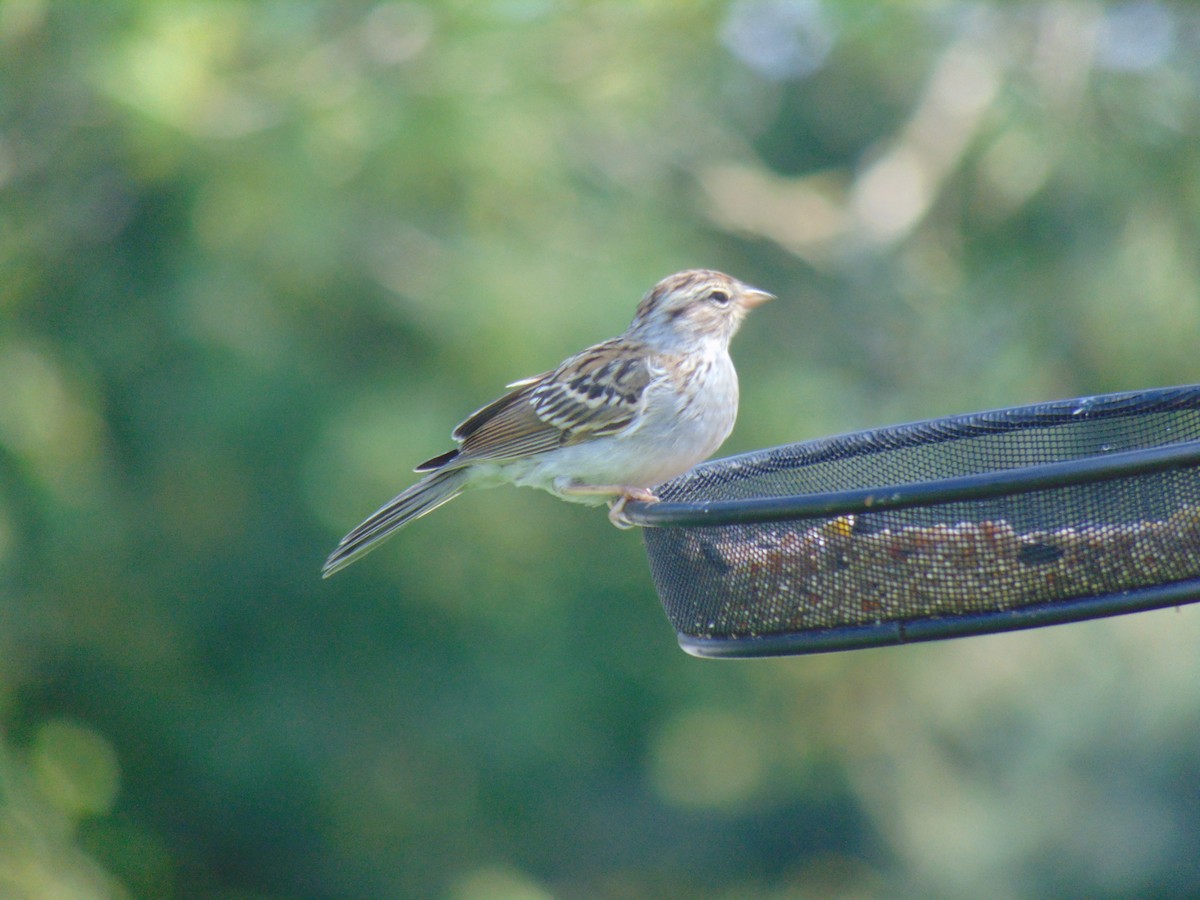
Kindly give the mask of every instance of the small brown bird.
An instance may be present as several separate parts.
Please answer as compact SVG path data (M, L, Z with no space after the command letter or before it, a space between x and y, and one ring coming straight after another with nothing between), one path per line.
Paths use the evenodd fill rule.
M652 488L690 469L716 451L734 427L738 404L738 380L727 346L749 310L774 297L715 270L686 270L664 279L644 296L629 327L621 336L593 346L561 363L555 370L508 385L514 390L469 416L451 434L460 447L418 465L415 471L431 473L381 508L341 540L322 568L326 578L359 558L398 529L471 488L511 484L541 488L565 500L596 505L609 502L612 523L629 528L622 511L629 500L655 501Z

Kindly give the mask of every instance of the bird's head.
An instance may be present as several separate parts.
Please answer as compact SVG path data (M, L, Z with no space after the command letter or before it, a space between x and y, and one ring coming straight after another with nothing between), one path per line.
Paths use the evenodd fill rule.
M737 330L749 310L773 298L771 294L749 286L726 274L712 270L695 269L679 272L662 280L644 296L638 307L628 334L653 345L670 347L709 340L718 340L727 344Z

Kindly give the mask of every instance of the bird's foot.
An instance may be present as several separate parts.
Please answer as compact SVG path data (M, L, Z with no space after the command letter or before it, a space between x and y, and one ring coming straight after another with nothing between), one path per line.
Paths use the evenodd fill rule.
M631 501L651 503L659 501L657 497L650 489L638 486L614 484L607 485L581 484L562 478L554 487L555 492L565 499L599 497L615 497L609 503L609 519L617 528L628 529L634 525L624 514L625 505Z
M624 487L621 495L610 504L609 513L610 522L616 527L624 530L632 528L634 524L625 514L625 507L628 502L633 501L649 503L659 502L657 496L648 489L635 487Z

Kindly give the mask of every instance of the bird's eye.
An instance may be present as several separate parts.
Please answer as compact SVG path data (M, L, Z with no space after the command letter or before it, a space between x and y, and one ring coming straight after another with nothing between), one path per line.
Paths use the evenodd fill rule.
M727 292L720 290L714 290L709 295L708 299L719 306L726 306L730 301L730 297Z

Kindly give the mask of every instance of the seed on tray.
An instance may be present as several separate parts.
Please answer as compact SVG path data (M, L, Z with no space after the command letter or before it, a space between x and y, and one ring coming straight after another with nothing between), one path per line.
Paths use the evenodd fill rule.
M751 540L738 539L746 530L731 529L735 536L716 540L696 536L691 545L693 555L706 561L724 584L726 601L690 632L702 636L736 637L1000 610L1141 588L1200 576L1200 506L1188 505L1162 520L1019 531L1005 520L880 527L865 517L836 517L816 525L757 527Z

